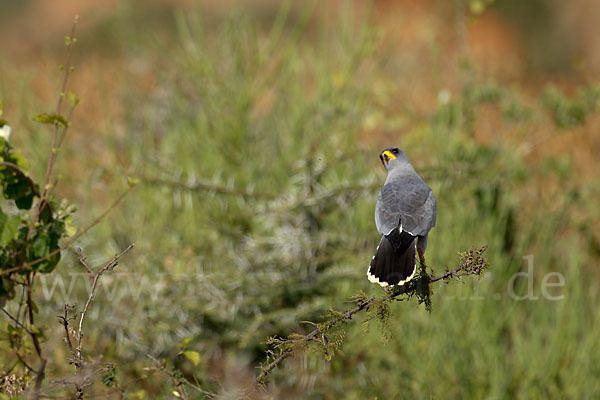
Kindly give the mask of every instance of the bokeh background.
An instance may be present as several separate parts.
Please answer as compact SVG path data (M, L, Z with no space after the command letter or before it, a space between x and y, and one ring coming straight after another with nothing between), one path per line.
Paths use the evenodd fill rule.
M174 389L169 379L147 369L156 358L179 370L205 390L224 398L252 397L329 399L402 398L597 398L600 394L599 221L600 87L600 3L593 0L436 0L288 2L269 1L66 1L0 1L0 99L13 128L13 142L31 161L31 175L43 177L51 134L31 118L54 108L65 54L64 38L76 13L80 18L73 60L76 69L68 87L82 98L59 160L60 183L56 193L78 206L77 223L85 226L125 190L127 175L142 181L110 215L77 243L96 265L134 241L136 248L105 281L87 320L86 354L93 360L114 362L121 391L94 384L95 395L118 398L168 398ZM248 394L270 336L310 330L305 320L318 321L330 306L340 310L356 292L382 293L364 277L378 238L372 215L378 190L385 177L377 155L387 145L401 146L438 199L438 225L430 234L428 261L438 272L455 264L458 252L488 244L489 274L482 279L435 288L431 315L415 303L395 303L386 336L375 323L366 329L360 318L347 325L342 351L329 362L313 352L287 361L274 373L265 392ZM65 302L83 305L89 288L74 255L66 251L61 266L39 283L40 317L49 328L45 345L50 355L47 374L55 380L72 372L56 318ZM543 294L542 281L551 272L561 273L565 285L547 289L553 300ZM179 353L183 346L201 354L198 365ZM516 280L513 297L507 287L517 272L531 273ZM64 388L47 383L46 392L58 396ZM12 365L9 351L4 353L0 365Z

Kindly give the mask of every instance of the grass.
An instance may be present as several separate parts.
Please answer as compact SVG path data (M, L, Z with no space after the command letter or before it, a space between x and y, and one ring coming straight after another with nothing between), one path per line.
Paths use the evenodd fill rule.
M62 187L80 206L80 222L89 221L124 189L126 175L140 177L142 181L110 218L80 242L93 265L135 241L136 249L109 279L89 314L88 355L117 364L117 379L130 397L168 395L172 390L167 379L147 378L148 354L164 359L207 390L232 397L252 381L256 366L263 360L266 337L305 331L302 320L317 320L331 306L338 308L356 292L379 293L365 278L366 267L378 239L372 216L378 185L385 179L377 155L383 145L399 144L433 189L439 204L438 224L429 237L428 262L438 270L454 265L457 252L487 244L491 273L479 281L443 286L434 295L431 315L413 303L393 305L387 345L375 324L365 332L360 320L348 325L342 352L327 363L315 353L289 360L273 375L270 393L288 398L595 398L598 394L598 273L597 198L600 182L596 179L580 180L572 165L548 154L543 162L531 162L527 148L532 130L557 130L553 117L535 97L522 101L521 90L476 78L476 66L450 79L463 88L423 116L412 113L395 80L393 65L404 63L383 34L350 8L331 20L308 18L314 10L283 7L268 26L242 9L214 24L208 12L176 12L172 30L151 33L141 27L124 46L123 65L137 65L143 78L152 80L142 95L139 82L118 75L119 90L90 100L118 113L104 115L100 124L79 127L61 161ZM19 108L24 115L15 127L15 139L31 159L42 160L48 140L40 128L28 122L41 102L22 84L1 83L6 110ZM523 256L533 255L533 300L516 301L507 290L512 275L528 268ZM66 350L58 337L48 334L49 374L66 373ZM54 317L66 299L57 290L49 301L40 301L40 316L45 316L51 332L60 331ZM151 184L156 179L244 191L244 195ZM542 295L542 281L549 272L561 272L565 285L547 290L563 300L549 301ZM66 282L80 269L72 255L54 272ZM179 353L182 340L202 355L197 367ZM80 305L85 297L85 282L78 277L68 301ZM483 140L478 136L488 115L496 122L494 140ZM598 117L590 107L582 121L581 135L590 135ZM105 24L129 32L122 15ZM527 294L527 279L516 280L516 295ZM16 71L5 60L2 66L15 75ZM32 165L32 173L39 173L40 165Z

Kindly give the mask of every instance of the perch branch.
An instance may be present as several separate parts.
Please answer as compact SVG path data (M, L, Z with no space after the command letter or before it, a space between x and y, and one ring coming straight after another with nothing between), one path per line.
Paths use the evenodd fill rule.
M299 338L285 338L277 339L274 346L278 353L268 349L268 353L274 357L273 361L261 367L261 371L256 378L256 383L263 385L266 377L286 359L293 355L295 348L313 341L320 341L321 336L335 326L352 319L353 315L391 300L405 300L400 296L405 295L409 297L415 295L419 296L418 292L425 279L425 284L441 281L447 281L471 275L480 276L487 266L487 262L483 256L487 246L477 250L461 253L457 267L451 270L447 270L441 275L426 274L425 265L421 263L422 271L421 277L411 281L409 285L394 290L390 289L385 296L365 298L361 296L354 300L357 305L340 313L336 313L332 319L320 324L314 330Z

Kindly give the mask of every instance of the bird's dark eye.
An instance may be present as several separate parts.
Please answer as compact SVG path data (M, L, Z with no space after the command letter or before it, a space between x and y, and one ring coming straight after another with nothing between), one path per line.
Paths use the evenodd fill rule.
M393 154L397 155L398 153L398 149L393 149L392 152Z

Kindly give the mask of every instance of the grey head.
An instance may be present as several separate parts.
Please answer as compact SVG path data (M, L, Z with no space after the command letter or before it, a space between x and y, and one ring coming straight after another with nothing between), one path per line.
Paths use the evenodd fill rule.
M397 147L387 147L381 151L380 155L380 159L384 167L389 174L392 170L401 169L408 169L413 170L411 165L408 159L402 150Z

